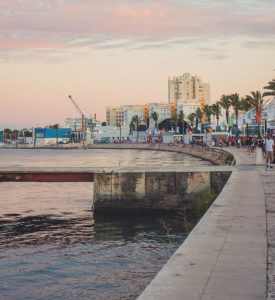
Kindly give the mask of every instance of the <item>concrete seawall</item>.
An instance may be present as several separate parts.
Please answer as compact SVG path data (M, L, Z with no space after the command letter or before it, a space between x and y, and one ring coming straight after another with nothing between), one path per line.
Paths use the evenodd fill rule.
M211 191L212 199L221 191L231 173L227 171L221 172L217 171L203 172L168 172L164 170L155 172L124 172L94 173L94 208L95 212L110 212L115 211L122 212L123 210L135 212L143 210L158 210L175 211L182 208L192 208L199 199Z
M235 164L234 157L229 153L220 148L214 148L186 145L187 146L179 145L155 144L132 144L125 143L121 144L93 144L86 147L89 149L119 149L142 150L165 151L176 152L194 156L210 162L215 165L230 165Z

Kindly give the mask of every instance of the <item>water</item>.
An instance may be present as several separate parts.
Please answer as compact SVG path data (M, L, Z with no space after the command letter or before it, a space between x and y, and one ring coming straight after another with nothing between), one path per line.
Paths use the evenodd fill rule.
M0 299L135 299L143 290L170 256L187 236L182 220L169 215L149 216L97 216L91 211L92 183L28 183L0 182ZM17 166L89 166L96 167L116 165L118 160L123 165L140 165L157 164L161 161L165 164L179 164L190 165L203 163L195 159L177 154L165 152L140 151L88 150L61 151L55 150L0 150L0 167Z

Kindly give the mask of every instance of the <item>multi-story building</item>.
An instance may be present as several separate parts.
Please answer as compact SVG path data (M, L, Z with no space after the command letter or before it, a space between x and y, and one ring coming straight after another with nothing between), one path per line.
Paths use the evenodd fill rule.
M171 117L171 116L176 114L176 108L174 104L172 102L171 104L167 103L149 103L148 106L148 118L149 116L149 119L153 112L156 112L158 116L158 122L162 122L162 121ZM150 119L150 124L154 124L154 121Z
M109 126L119 126L125 122L124 117L124 106L118 106L114 107L112 106L108 106L106 109L106 124Z
M188 73L186 73L181 76L170 79L169 77L168 88L169 99L168 103L152 103L141 105L126 105L112 107L110 106L106 108L106 122L107 126L121 126L124 124L129 125L133 117L134 116L138 116L143 124L147 124L149 119L150 126L155 123L149 118L154 111L158 114L158 122L161 122L172 117L181 111L187 116L189 114L193 112L198 108L202 109L204 105L210 103L210 85L201 81L200 77L192 76Z
M275 97L266 105L267 117L267 123L268 127L272 128L274 131L275 127Z
M196 111L197 107L198 108L202 109L202 104L195 99L193 100L178 100L177 103L177 112L179 113L181 111L183 112L185 116L187 116L192 113Z
M193 76L189 73L186 73L178 77L173 77L173 79L168 78L168 99L169 103L176 103L180 100L187 101L193 101L195 100L199 102L204 102L204 104L210 104L210 84L202 82L201 78L197 76Z
M142 120L140 121L145 123L149 116L148 104L145 105L128 105L113 107L110 106L106 108L106 122L107 126L120 126L124 124L130 124L131 120L136 115Z

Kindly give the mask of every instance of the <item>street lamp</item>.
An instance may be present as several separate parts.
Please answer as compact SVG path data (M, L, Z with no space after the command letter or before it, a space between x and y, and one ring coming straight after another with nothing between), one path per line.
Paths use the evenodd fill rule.
M121 128L122 124L120 122L119 126L120 132L119 142L121 143Z

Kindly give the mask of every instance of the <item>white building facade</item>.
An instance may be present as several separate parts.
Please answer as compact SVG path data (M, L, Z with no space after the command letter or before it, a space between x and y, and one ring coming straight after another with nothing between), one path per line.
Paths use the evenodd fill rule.
M177 112L179 113L181 111L183 112L185 116L187 116L192 113L196 111L197 108L202 108L200 102L195 99L193 100L178 100L177 103Z

